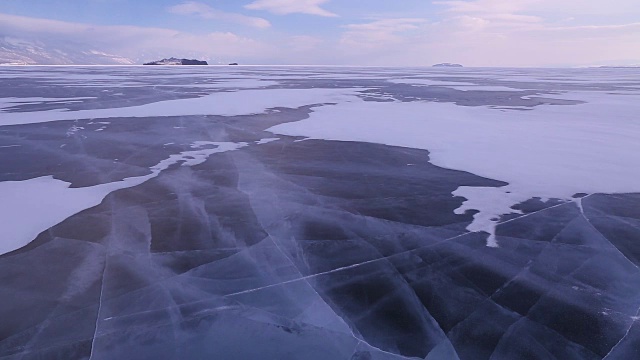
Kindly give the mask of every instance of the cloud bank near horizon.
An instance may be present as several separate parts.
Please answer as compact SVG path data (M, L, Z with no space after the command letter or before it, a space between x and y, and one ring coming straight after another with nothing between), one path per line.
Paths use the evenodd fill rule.
M177 1L158 10L166 20L157 24L95 24L3 13L0 5L0 37L16 42L63 43L124 56L138 62L171 55L197 57L216 62L238 61L247 64L405 65L410 66L428 65L439 62L458 62L470 66L572 66L604 64L619 62L640 62L640 22L634 20L640 17L640 9L635 0L617 0L615 5L585 0L566 0L561 3L550 0L444 0L431 2L406 14L402 8L377 8L373 0L366 9L358 5L368 3L355 0L348 7L346 0L258 0L242 2L235 7L218 8L225 1Z

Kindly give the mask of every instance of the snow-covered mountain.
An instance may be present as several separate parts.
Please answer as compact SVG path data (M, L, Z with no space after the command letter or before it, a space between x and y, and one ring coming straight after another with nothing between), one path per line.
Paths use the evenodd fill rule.
M78 44L63 42L58 43L54 42L44 42L35 40L34 41L0 36L0 64L31 65L70 65L74 64L93 65L126 65L136 63L130 59L102 51L83 44Z

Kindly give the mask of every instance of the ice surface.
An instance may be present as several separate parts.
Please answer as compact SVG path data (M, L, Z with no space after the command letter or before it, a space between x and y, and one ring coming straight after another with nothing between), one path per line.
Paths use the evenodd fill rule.
M636 359L640 342L640 195L637 191L638 92L631 87L640 84L635 70L468 69L320 67L239 67L189 68L117 67L28 67L0 69L0 98L17 105L3 108L0 119L0 239L4 247L0 265L0 358L17 359L363 359ZM423 86L401 82L408 79L458 83Z
M473 85L468 86L447 86L450 88L463 91L494 91L505 92L522 91L527 89L522 89L514 88L503 86L493 86Z
M4 201L0 202L0 240L0 255L16 250L28 244L41 232L61 222L65 219L79 212L97 205L110 193L114 191L137 186L159 175L161 171L166 170L169 166L182 162L184 166L194 166L206 161L208 156L217 153L236 150L247 145L246 143L226 143L202 141L198 141L191 146L200 150L189 151L174 155L152 167L149 175L127 178L121 181L82 188L70 188L70 183L56 179L51 176L42 177L21 181L10 181L0 182L0 198Z
M508 91L512 92L515 91L522 91L523 89L504 86L488 85L483 85L469 82L447 81L429 79L413 78L404 78L402 79L390 79L389 82L399 84L405 84L417 86L430 86L443 87L463 91L501 91L503 92Z
M640 102L640 95L617 96L604 93L591 94L587 97L577 94L565 95L564 98L587 100L585 104L568 106L541 106L529 111L514 112L486 107L463 107L445 103L419 102L371 103L356 99L336 105L316 109L309 118L298 122L278 125L268 130L278 134L341 141L362 141L430 150L431 162L442 167L470 172L484 177L505 181L510 185L500 188L461 188L454 194L466 197L469 201L457 211L480 210L469 230L494 233L495 219L511 212L510 207L533 197L569 199L576 193L627 193L640 191L640 158L636 155L640 150L640 123L636 120Z
M232 92L220 92L198 98L162 101L145 105L97 110L64 111L56 110L23 113L9 112L3 113L0 125L10 125L36 123L66 120L126 117L154 117L204 115L222 115L227 116L257 114L276 107L288 107L295 108L308 105L329 103L345 101L358 91L363 89L304 89L300 90L284 89L274 89L270 90L244 90Z
M20 105L26 105L44 103L66 103L79 102L85 100L95 99L95 97L56 98L27 97L26 98L0 98L0 113L4 109Z
M447 81L427 79L413 78L408 78L404 79L392 79L388 81L392 83L405 84L427 86L457 86L461 85L470 86L476 85L473 83L465 82L461 82Z

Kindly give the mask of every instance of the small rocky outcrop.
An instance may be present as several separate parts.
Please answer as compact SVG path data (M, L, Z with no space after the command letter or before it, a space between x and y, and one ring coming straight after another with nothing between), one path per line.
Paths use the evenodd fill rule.
M173 58L164 59L147 63L144 63L144 65L208 65L207 61L203 61L192 59L181 59L175 58L171 57Z

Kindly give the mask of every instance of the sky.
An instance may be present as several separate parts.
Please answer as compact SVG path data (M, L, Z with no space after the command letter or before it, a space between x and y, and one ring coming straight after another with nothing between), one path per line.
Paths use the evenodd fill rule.
M194 57L216 63L238 62L244 64L303 64L421 66L444 62L452 62L472 66L542 67L640 64L640 0L331 0L79 0L0 0L0 38L18 40L72 44L127 57L139 61L147 61L169 56Z

